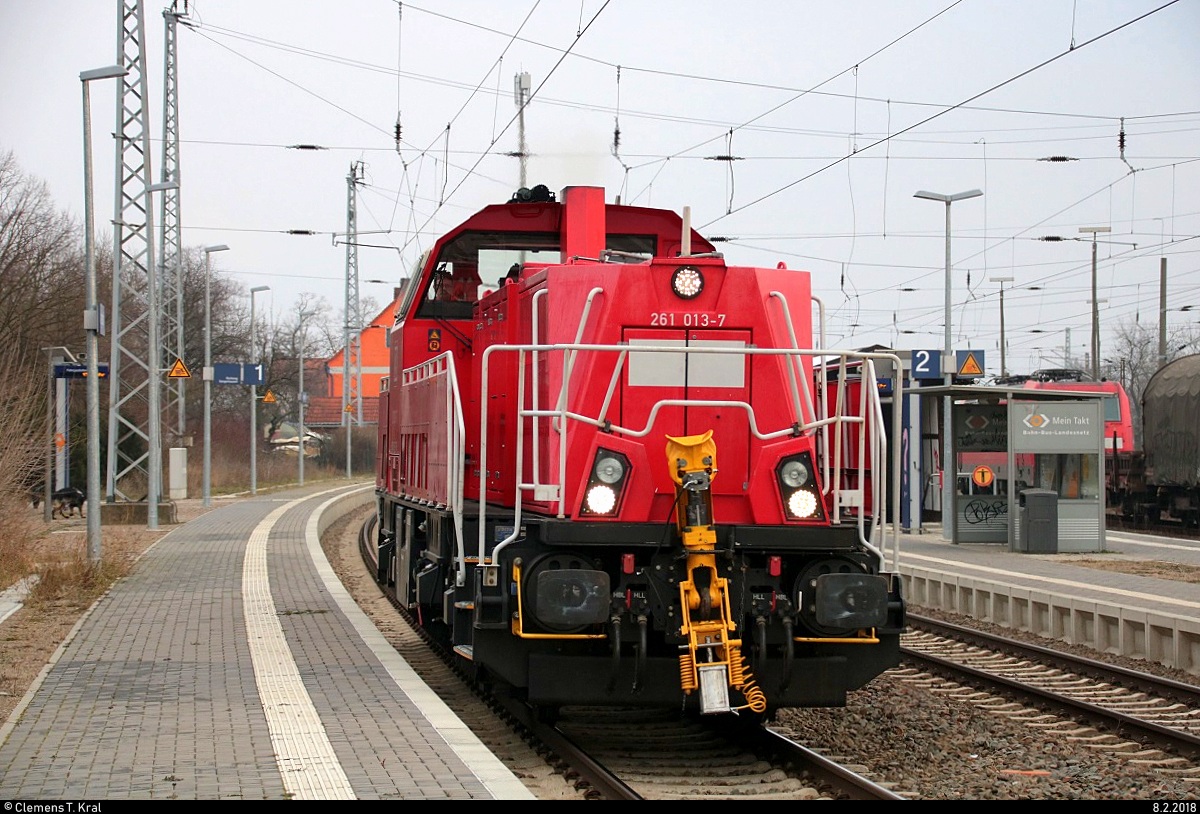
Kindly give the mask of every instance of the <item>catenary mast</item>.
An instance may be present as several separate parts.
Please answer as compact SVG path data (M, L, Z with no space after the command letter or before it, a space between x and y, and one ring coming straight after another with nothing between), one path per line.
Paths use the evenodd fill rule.
M157 529L157 501L160 496L161 462L156 415L159 411L157 384L158 333L152 234L150 140L146 107L147 85L143 10L138 0L118 0L119 32L117 63L126 68L116 100L118 128L116 146L113 291L111 325L112 342L109 378L109 418L106 501L140 499L144 494L150 501L149 526Z
M343 423L346 433L346 473L349 478L351 474L351 441L353 424L362 425L362 384L361 333L364 328L359 293L359 274L357 245L356 190L363 177L363 162L353 162L347 177L347 213L345 291L345 320L343 364ZM356 413L356 421L352 420L352 412Z

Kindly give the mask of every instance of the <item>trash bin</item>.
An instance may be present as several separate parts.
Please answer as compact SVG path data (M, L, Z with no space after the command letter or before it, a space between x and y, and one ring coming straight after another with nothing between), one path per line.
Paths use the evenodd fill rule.
M1021 552L1038 554L1058 553L1058 494L1054 490L1040 489L1024 489L1019 494L1019 531L1016 550Z

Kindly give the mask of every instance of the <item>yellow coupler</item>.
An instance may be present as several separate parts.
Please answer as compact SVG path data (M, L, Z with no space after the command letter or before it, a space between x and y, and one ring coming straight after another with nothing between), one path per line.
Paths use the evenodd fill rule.
M666 454L676 488L676 516L677 530L687 555L687 579L679 585L682 614L680 633L688 639L687 652L680 655L680 681L686 695L701 688L701 672L720 671L724 677L723 685L731 686L743 693L750 709L759 713L766 709L766 697L755 684L742 658L740 638L733 638L736 631L729 604L728 580L718 576L715 558L716 532L712 522L711 482L716 472L716 447L711 430L701 435L667 438ZM730 712L726 692L722 689L723 698L710 696L711 685L706 682L701 698L703 712Z

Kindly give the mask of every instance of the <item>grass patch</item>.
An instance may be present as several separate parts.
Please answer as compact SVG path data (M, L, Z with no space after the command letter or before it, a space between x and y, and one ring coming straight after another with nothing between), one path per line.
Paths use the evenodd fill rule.
M35 566L34 551L36 542L44 533L32 516L33 512L28 503L11 496L0 497L0 515L6 518L4 531L0 536L0 589L6 588L31 574Z
M129 572L133 562L110 556L104 557L100 563L95 565L89 563L83 552L78 552L53 562L41 563L35 570L40 579L33 587L25 602L32 609L37 610L46 605L63 603L80 609L88 607L118 580Z

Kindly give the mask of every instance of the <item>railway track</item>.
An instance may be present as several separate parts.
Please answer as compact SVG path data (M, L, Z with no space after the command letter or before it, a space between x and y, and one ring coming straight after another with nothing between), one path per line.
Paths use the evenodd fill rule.
M805 799L900 800L907 796L759 724L746 724L724 717L710 719L681 716L662 710L580 707L566 707L552 726L526 721L533 734L555 745L556 750L588 765L591 776L604 785L603 799L688 800L801 800Z
M1038 712L1040 726L1060 728L1067 737L1091 740L1097 747L1161 766L1163 770L1184 772L1200 781L1200 687L964 627L909 614L910 631L902 640L901 654L907 664L936 673L980 692L973 702L990 705L997 695L1013 702L1008 712L1017 717ZM1092 731L1080 731L1078 724L1086 724ZM1043 716L1062 716L1057 722Z
M1106 529L1110 531L1123 531L1137 533L1150 533L1168 537L1193 540L1200 539L1200 527L1189 525L1178 520L1160 519L1155 522L1125 516L1118 511L1109 510L1106 515Z
M897 800L907 797L760 724L677 715L662 711L563 706L553 723L542 721L526 704L501 694L480 692L408 617L407 612L387 590L382 591L399 616L385 633L412 667L483 740L506 757L523 751L503 744L518 741L544 762L545 770L559 774L576 798L614 800L673 799L801 800L806 799ZM368 527L364 525L358 532L358 548L368 574L376 573ZM533 771L527 763L521 771Z
M545 795L546 782L526 783L542 799L741 799L952 799L962 780L943 782L964 769L923 767L923 772L898 772L879 734L857 738L835 737L856 719L818 716L824 725L792 726L785 720L760 728L726 716L688 718L637 711L563 707L554 723L541 720L523 703L493 695L483 696L426 643L422 634L380 597L395 627L420 644L401 652L496 754L522 777L548 776L558 788ZM1007 641L1005 651L985 646L980 632L914 617L903 663L875 681L910 687L899 694L928 693L996 717L997 733L1029 728L1032 740L1048 736L1131 768L1163 779L1144 783L1165 783L1169 772L1171 788L1200 789L1193 744L1155 740L1153 734L1134 733L1138 711L1151 707L1150 722L1166 727L1165 720L1192 721L1196 686L1156 679L1124 669L1095 675L1094 670L1112 670L1111 665L1089 666L1048 648ZM1051 695L1061 694L1064 674L1084 673L1093 690L1073 687L1084 703L1101 708L1106 702L1125 717L1088 718L1079 702L1070 710L1001 683L984 688L981 679L960 671L959 661L983 672L982 663L995 662L1011 682L1045 672ZM1032 761L1008 776L1053 777L1061 785L1064 770ZM372 592L379 594L370 559L363 559L361 537L354 557ZM958 749L929 750L950 760ZM916 655L922 649L943 665ZM1021 793L1032 791L1036 780L1028 780ZM955 635L977 637L948 644Z

